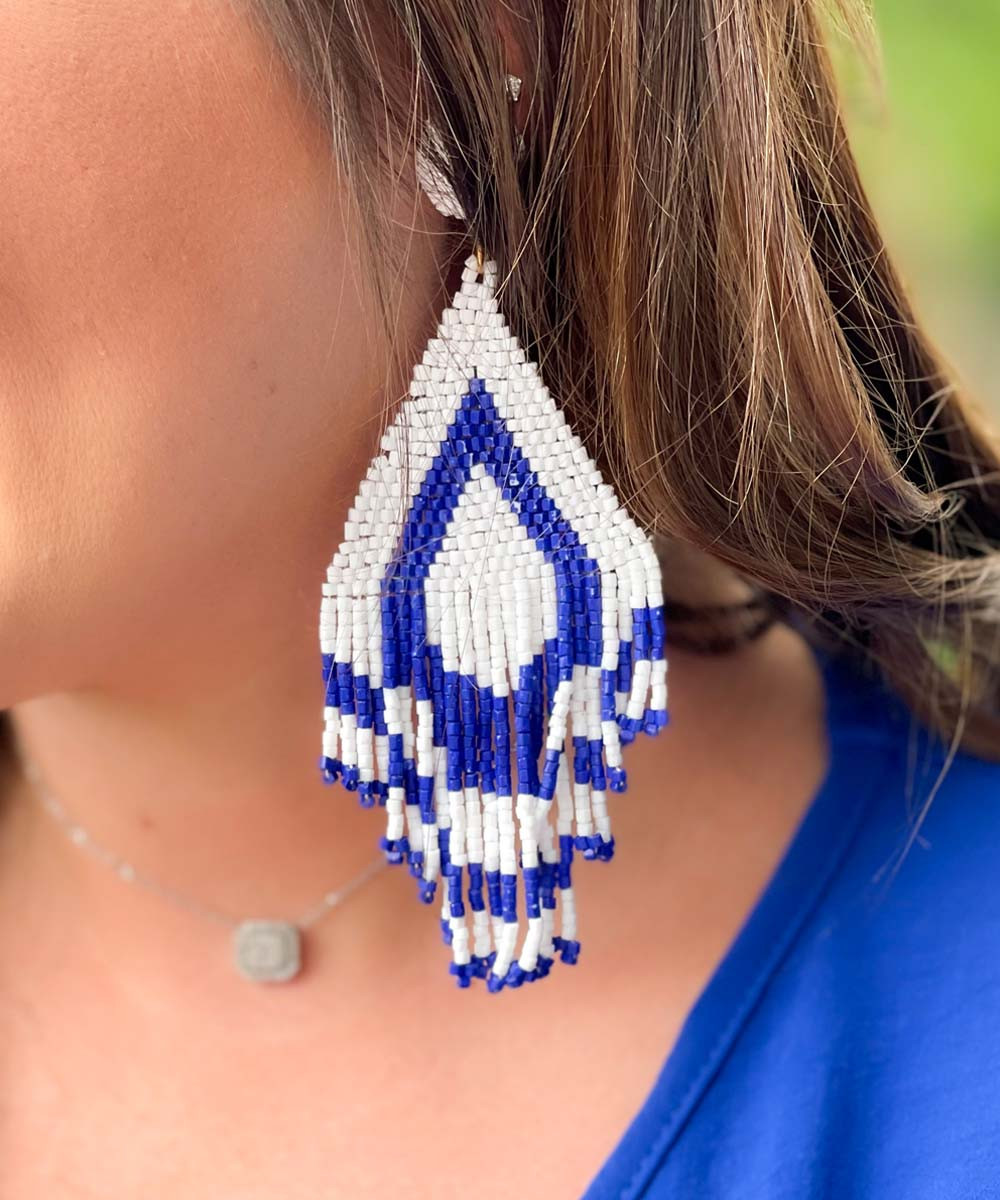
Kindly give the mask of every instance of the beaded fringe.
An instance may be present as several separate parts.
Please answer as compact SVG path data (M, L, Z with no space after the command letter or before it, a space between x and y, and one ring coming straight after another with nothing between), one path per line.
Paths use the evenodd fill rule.
M461 285L414 371L410 390L362 484L323 586L320 632L325 698L321 777L358 793L361 805L385 807L387 824L381 844L391 862L407 863L427 904L440 894L442 930L460 987L482 976L491 992L545 976L555 959L574 963L580 950L571 869L575 855L607 861L615 850L606 794L627 788L621 748L642 731L653 735L667 723L665 629L659 565L650 541L628 516L506 325L494 299L497 265L487 258L480 280L474 255L465 261Z

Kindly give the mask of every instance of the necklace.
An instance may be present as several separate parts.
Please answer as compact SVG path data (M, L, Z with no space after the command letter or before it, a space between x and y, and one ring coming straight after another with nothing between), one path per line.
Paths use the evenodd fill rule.
M775 598L766 593L759 593L744 601L721 604L692 606L666 597L664 603L664 614L667 620L667 644L705 654L717 654L728 653L754 640L770 629L780 618L780 607ZM708 631L690 633L690 627L704 621L708 623ZM719 618L733 618L736 623L727 628L719 622Z
M112 869L123 882L140 886L190 912L233 929L232 945L234 965L244 978L257 983L284 982L295 977L301 969L303 934L388 865L384 854L372 862L357 876L336 890L329 891L295 921L257 918L240 918L200 902L142 873L129 862L97 842L83 826L71 818L60 801L48 789L34 763L18 752L23 772L46 811L53 816L73 843Z
M80 823L72 819L43 781L35 764L17 747L16 754L24 774L46 810L55 818L73 843L115 871L122 881L140 886L193 913L233 929L233 960L242 977L254 982L285 982L299 974L302 964L302 943L305 932L388 865L383 854L359 874L337 890L329 891L295 921L236 917L185 895L140 872L133 865L96 841ZM764 633L776 620L775 612L769 612L767 600L756 597L741 603L695 607L667 599L664 608L672 623L670 642L694 650L717 653L729 650ZM676 631L676 624L698 619L733 614L751 618L751 623L734 634L716 634L700 639Z

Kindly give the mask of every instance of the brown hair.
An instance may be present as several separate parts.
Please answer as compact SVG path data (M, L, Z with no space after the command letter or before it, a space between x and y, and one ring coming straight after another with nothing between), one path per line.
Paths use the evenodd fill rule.
M383 191L429 116L445 136L444 169L470 218L462 253L476 236L500 265L500 299L513 330L539 361L544 379L639 520L660 533L693 543L778 598L821 639L832 634L845 651L878 665L888 681L931 726L980 753L1000 757L997 713L1000 492L998 451L981 413L959 396L915 318L887 256L847 143L817 5L809 0L507 0L498 8L526 66L527 154L518 160L503 88L504 53L491 0L258 0L258 12L328 122L332 145L361 207L375 275L388 314L394 286Z

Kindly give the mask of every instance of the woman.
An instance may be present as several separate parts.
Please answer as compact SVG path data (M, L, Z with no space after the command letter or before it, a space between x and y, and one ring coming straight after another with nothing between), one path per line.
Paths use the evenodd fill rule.
M996 444L941 368L892 274L845 142L816 10L803 0L704 0L680 4L277 0L109 1L101 5L9 4L0 9L3 198L2 704L8 711L0 864L1 1195L9 1197L582 1197L973 1197L1000 1189L993 1013L1000 993L997 647L1000 501ZM666 598L670 728L627 747L628 795L613 798L615 861L574 865L583 953L531 988L455 988L441 962L440 932L403 871L370 869L381 821L318 779L318 589L369 461L476 246L498 264L500 308L633 519L655 537ZM233 915L302 914L317 898L304 960L280 986L254 986L231 968L227 927ZM418 185L415 152L426 120L448 133L445 172L466 219L443 216ZM255 941L241 968L275 971L271 944Z

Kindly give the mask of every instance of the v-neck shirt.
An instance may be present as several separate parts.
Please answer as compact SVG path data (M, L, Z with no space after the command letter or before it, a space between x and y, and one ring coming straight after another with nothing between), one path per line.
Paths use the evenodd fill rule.
M824 684L828 760L824 777L773 875L691 1011L648 1096L581 1200L836 1200L1000 1197L1000 766L963 751L955 756L917 831L913 832L948 751L876 676L818 649Z

